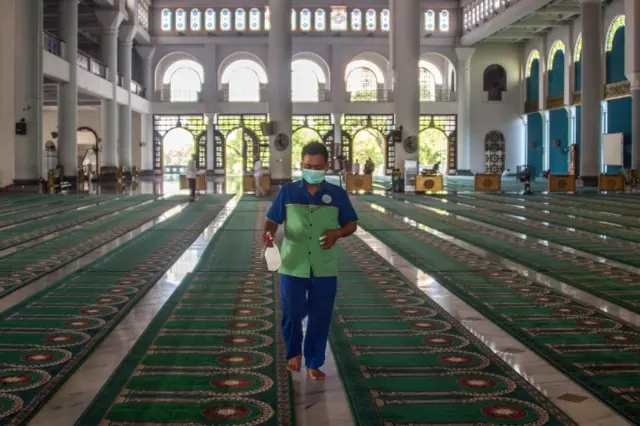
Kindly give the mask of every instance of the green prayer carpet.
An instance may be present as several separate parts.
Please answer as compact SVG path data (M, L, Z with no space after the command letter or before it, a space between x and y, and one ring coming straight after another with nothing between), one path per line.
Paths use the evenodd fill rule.
M101 258L0 314L0 352L2 356L0 367L0 425L25 425L43 403L52 395L145 294L211 222L222 209L228 197L222 196L208 196L158 225L153 227L106 255L106 260ZM108 270L105 265L113 265L112 259L136 259L126 265ZM159 232L166 237L159 241L154 239ZM157 230L162 225L165 230Z
M544 286L536 284L451 243L404 222L405 212L398 207L399 217L392 214L396 209L387 204L388 210L375 209L358 199L356 203L362 227L420 269L428 273L446 288L514 337L526 345L632 422L640 418L640 377L638 348L640 343L640 329ZM439 225L429 217L428 225L435 228ZM455 225L448 223L450 231Z
M294 424L289 378L285 366L285 353L279 329L278 296L277 282L267 269L262 256L261 228L268 203L255 201L250 197L244 197L216 234L192 274L185 279L166 303L90 407L79 421L78 425L162 424L191 425L245 425L286 426Z

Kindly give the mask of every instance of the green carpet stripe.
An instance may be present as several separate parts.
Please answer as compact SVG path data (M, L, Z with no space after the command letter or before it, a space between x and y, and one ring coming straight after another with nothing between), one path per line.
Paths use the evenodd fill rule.
M69 228L99 219L115 212L129 208L151 200L155 197L151 195L136 195L134 196L128 196L84 209L65 212L58 214L51 218L36 220L1 231L0 232L0 251L8 248L55 232L59 232Z
M601 238L596 233L589 233L575 232L570 229L550 227L539 221L531 220L524 221L487 210L456 205L435 200L430 197L422 197L402 195L394 196L396 198L417 203L447 211L457 215L515 232L579 250L594 255L640 268L640 250L635 245L624 242Z
M597 217L606 220L611 218L612 214L616 216L620 215L636 217L640 217L640 210L630 207L624 200L620 199L621 202L615 205L607 204L599 204L595 198L585 199L577 197L569 199L560 198L557 196L527 196L503 194L499 195L476 193L475 194L464 194L475 199L490 201L497 201L517 205L567 214L580 215L587 213L592 219Z
M543 273L551 277L640 314L640 277L627 271L553 248L471 223L440 215L430 211L411 207L380 197L366 199L375 203L471 244ZM455 211L455 214L552 242L634 266L640 266L640 249L610 241L594 236L589 237L566 230L549 229L543 225L530 222L524 224L518 220L496 219L481 212L470 211L466 212ZM420 204L431 205L431 201L417 197L402 197ZM448 205L441 203L439 208L449 210Z
M69 196L63 195L52 195L44 196L40 195L32 198L17 200L0 205L0 215L4 215L22 210L41 209L47 206L55 207L65 203L84 200L89 196L85 195L73 195ZM96 199L102 197L96 195Z
M170 201L158 201L133 208L131 211L91 223L87 224L81 228L64 234L58 237L15 252L0 258L0 298L74 261L93 250L119 237L160 216L180 203L178 199Z
M261 250L261 225L267 205L247 200L240 203L209 244L193 274L189 274L166 303L79 422L88 425L112 422L128 424L192 424L290 426L294 424L289 378L284 365L284 350L278 327L277 284L261 258L252 258L250 253L259 254ZM246 260L245 264L235 263L237 271L220 273L204 272L212 265L218 266L216 259L230 252Z
M359 199L356 203L363 227L417 267L432 276L446 288L514 337L519 340L620 413L631 420L640 418L639 391L637 384L640 377L637 349L640 343L640 330L609 315L544 286L535 284L514 272L508 271L448 242L405 223L389 213L374 210ZM448 270L441 268L442 256L448 257ZM378 228L379 221L388 225L383 231ZM428 223L434 227L440 224Z
M356 426L456 424L562 425L574 424L571 420L452 317L374 252L359 239L352 237L342 242L338 249L340 276L339 289L330 336L331 346L350 403ZM371 215L359 208L365 222Z
M29 209L7 214L0 216L0 228L22 223L47 216L61 213L83 207L89 206L114 199L118 195L98 195L96 196L74 197L69 197L68 199L51 204L32 206Z
M172 236L161 245L145 244L154 233L155 226L115 250L137 260L130 270L113 273L91 271L92 265L57 282L0 315L0 351L3 355L0 371L0 425L25 425L36 411L66 380L97 346L114 328L209 224L223 207L227 197L209 197L190 206L166 221L171 223L175 230L166 232ZM83 293L83 288L92 288L95 284L105 289L102 293L89 292ZM69 286L78 291L70 295ZM93 264L99 264L102 260L98 259ZM151 265L159 266L150 270ZM38 328L37 321L42 322Z

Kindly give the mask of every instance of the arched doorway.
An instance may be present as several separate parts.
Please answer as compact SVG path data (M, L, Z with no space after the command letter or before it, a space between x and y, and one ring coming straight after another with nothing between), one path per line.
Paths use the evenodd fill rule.
M225 192L228 193L236 193L241 190L244 171L244 152L243 145L244 133L242 128L238 128L231 131L225 139Z
M325 115L294 115L292 118L292 142L291 146L292 164L292 168L293 176L301 176L301 155L303 147L309 143L314 142L323 142L327 148L329 155L328 165L330 174L334 169L334 162L336 154L334 143L334 126L332 120L331 115L327 114Z
M360 165L360 172L364 174L364 168L367 161L371 159L375 166L373 176L379 178L385 175L385 154L387 141L385 136L380 130L369 127L365 127L354 134L352 141L352 147L353 151L352 158L354 165L357 161Z
M153 147L153 161L154 173L157 175L164 175L167 171L164 167L168 165L166 162L166 157L164 153L164 139L167 134L177 128L187 131L190 135L193 141L197 142L197 149L194 147L193 153L197 153L197 165L200 170L207 170L206 135L207 126L203 115L154 115L153 119L154 121L153 128L154 132Z
M368 155L372 155L372 160L375 164L375 173L377 176L382 175L390 175L393 169L397 167L396 162L395 150L396 146L395 142L389 142L394 135L395 126L393 115L344 115L341 125L342 132L342 139L340 147L341 153L345 160L351 164L355 163L356 158L362 160L362 155L355 157L359 149L369 146L370 150ZM378 149L382 149L382 159L377 152ZM361 162L361 172L364 171L364 164ZM358 148L354 143L358 141ZM368 156L363 158L366 162ZM363 135L358 135L363 131ZM380 171L380 165L383 167ZM375 146L370 143L374 142Z
M180 175L185 175L188 163L195 152L195 140L193 134L184 128L178 127L167 132L163 138L163 161L165 171L165 175L164 193L175 193L179 191L180 185Z
M98 138L96 132L92 129L88 127L79 127L77 130L77 145L78 165L88 172L90 165L93 173L96 173L98 160L97 155L97 151Z
M421 131L418 136L419 144L419 158L420 172L424 169L436 170L443 174L447 174L448 170L448 149L449 141L447 135L439 128L432 127Z
M293 132L291 148L293 176L301 176L301 157L304 146L312 142L318 142L322 141L320 134L315 130L308 127L301 127Z
M505 169L505 153L506 145L504 135L498 131L490 131L485 137L485 158L484 163L485 173L492 174L501 174Z

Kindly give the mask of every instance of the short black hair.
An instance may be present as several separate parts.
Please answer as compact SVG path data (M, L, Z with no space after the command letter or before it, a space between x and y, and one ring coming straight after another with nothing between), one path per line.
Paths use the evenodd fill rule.
M325 161L329 162L328 161L329 155L328 151L326 147L323 143L315 141L317 142L312 142L303 147L302 154L302 158L308 155L313 156L320 155L324 157Z

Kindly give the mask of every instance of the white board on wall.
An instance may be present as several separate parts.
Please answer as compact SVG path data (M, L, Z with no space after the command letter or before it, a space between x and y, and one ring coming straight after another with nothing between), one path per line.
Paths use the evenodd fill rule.
M603 164L609 166L623 166L623 133L615 133L613 134L604 134L603 141Z

